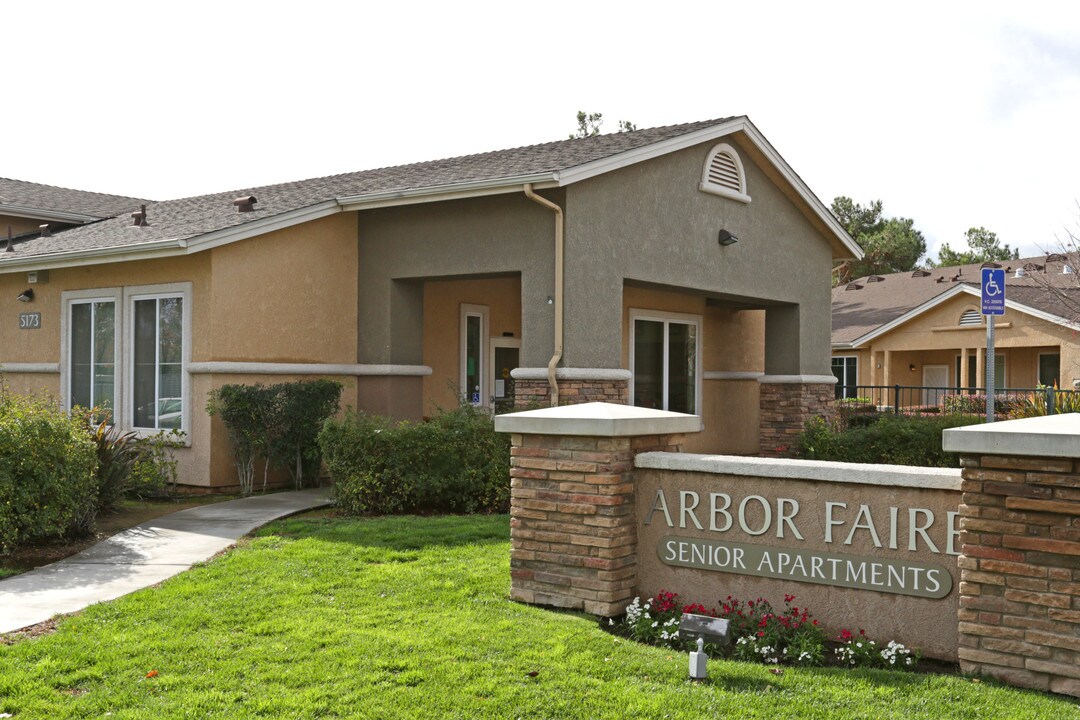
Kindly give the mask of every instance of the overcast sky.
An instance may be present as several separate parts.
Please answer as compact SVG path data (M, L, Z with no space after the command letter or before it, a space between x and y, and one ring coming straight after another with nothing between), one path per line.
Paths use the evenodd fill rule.
M1080 3L885 3L585 2L510 3L206 2L171 3L55 2L20 0L3 6L6 109L0 122L0 176L160 200L562 139L574 130L576 110L603 112L608 132L623 118L644 127L747 114L825 204L841 193L861 202L881 198L887 215L912 217L935 255L942 241L961 247L966 228L983 225L1029 255L1054 246L1066 227L1077 229L1080 197Z

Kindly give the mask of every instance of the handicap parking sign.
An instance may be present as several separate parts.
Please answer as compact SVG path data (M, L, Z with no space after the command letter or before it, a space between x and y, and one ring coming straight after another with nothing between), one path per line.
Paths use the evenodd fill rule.
M983 268L981 272L981 314L986 315L1005 315L1005 270L1001 268Z

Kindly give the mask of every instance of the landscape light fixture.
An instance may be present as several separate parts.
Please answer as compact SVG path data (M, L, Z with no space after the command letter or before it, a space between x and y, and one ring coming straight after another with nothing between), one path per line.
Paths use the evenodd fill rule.
M725 229L720 229L718 238L720 246L724 247L732 245L738 242L738 238L730 232Z
M32 288L26 290L17 297L17 300L21 302L31 302L34 298L34 292Z

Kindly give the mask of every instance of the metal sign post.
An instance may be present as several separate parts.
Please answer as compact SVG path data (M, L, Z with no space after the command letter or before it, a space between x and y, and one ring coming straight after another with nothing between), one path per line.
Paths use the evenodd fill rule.
M981 313L987 317L986 356L986 423L994 423L995 385L996 367L994 342L995 316L1003 315L1005 311L1005 270L1001 268L983 268L981 274Z

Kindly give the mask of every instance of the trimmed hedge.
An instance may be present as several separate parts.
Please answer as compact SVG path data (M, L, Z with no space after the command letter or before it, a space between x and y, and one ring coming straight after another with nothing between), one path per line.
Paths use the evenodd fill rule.
M96 449L81 420L64 413L53 401L43 398L18 396L0 392L0 552L8 552L21 543L55 538L92 529L97 507Z
M319 443L332 479L337 504L347 515L422 512L504 512L508 509L510 489L509 472L510 443L508 435L495 433L492 418L486 411L463 405L455 410L440 413L427 422L394 422L385 418L350 411L343 420L326 420L319 436Z
M946 416L916 417L881 415L874 421L864 426L838 430L819 418L810 419L800 437L800 456L807 459L825 460L858 463L885 464L959 468L959 456L942 450L942 433L945 429L979 423L982 419L972 416Z

